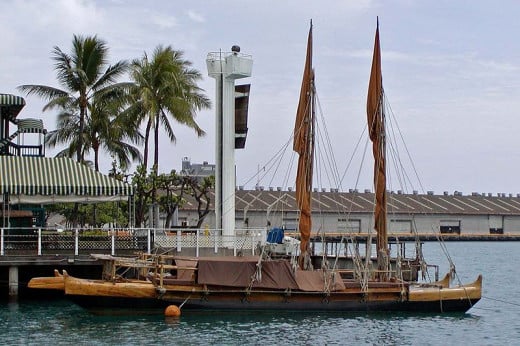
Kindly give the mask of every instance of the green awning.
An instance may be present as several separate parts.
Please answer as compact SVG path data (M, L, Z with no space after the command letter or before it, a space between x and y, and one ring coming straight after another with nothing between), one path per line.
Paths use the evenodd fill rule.
M0 94L0 113L2 117L9 116L10 120L14 120L21 110L25 105L25 101L22 97L9 94Z
M78 197L113 196L129 196L133 194L132 186L96 171L69 158L22 157L6 156L0 156L0 193L7 193L11 195L46 196L69 196L73 199Z

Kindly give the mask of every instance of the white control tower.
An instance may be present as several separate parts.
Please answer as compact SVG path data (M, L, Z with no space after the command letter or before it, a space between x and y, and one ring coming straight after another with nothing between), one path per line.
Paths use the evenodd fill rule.
M236 184L235 165L235 80L251 76L253 61L251 55L240 54L240 47L234 45L229 53L220 52L208 53L207 60L208 75L216 80L216 165L215 177L216 181L215 189L216 197L215 203L216 223L216 229L222 229L222 236L235 236L235 188Z

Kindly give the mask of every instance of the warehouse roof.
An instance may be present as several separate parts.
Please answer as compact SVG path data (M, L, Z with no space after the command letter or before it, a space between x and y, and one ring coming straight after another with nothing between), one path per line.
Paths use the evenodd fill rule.
M520 215L520 196L501 194L496 195L482 194L463 195L459 192L452 194L445 193L441 195L436 195L430 192L423 194L415 192L410 194L398 192L388 192L388 213L401 214L444 214L499 215ZM360 192L352 190L348 192L341 192L334 190L321 191L312 193L312 204L313 210L329 213L341 213L347 211L354 213L371 213L374 206L374 194L368 191ZM297 211L295 192L271 189L265 190L258 189L254 190L247 190L237 189L236 194L236 211L265 211L269 209L273 211ZM186 204L181 208L185 210L196 209L196 202L188 199ZM212 203L214 206L215 194L211 193Z

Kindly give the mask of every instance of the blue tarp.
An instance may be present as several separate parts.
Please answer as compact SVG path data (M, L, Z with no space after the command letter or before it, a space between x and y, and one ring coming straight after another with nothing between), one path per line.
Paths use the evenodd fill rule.
M267 235L267 242L270 243L276 243L281 244L283 240L284 236L284 230L280 228L274 228L270 230Z

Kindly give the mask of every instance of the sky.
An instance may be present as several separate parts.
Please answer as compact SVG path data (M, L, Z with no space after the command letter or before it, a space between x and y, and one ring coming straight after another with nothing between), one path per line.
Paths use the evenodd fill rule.
M254 61L252 76L237 83L251 83L249 110L249 130L246 148L236 152L237 184L250 188L260 181L255 176L291 137L304 62L309 21L313 20L314 60L320 115L324 118L339 175L343 175L366 124L366 97L377 16L379 18L384 89L395 118L424 190L472 193L519 193L520 147L520 22L517 17L520 12L520 1L494 1L335 0L323 1L301 0L277 1L221 0L191 1L55 0L4 0L0 17L0 92L24 96L27 103L19 118L42 118L48 130L55 130L56 118L53 112L42 113L43 101L35 96L25 96L16 87L23 84L39 84L58 86L50 54L55 45L70 53L73 34L96 35L108 43L110 63L137 58L161 45L184 51L184 55L204 77L199 85L214 104L215 81L207 75L205 59L209 52L229 51L232 45L240 45L242 53L251 55ZM182 157L189 157L192 163L215 162L215 112L213 108L197 113L196 120L208 135L198 139L193 131L174 124L177 141L174 145L161 135L159 168L162 173L180 169ZM366 169L361 177L348 173L342 183L342 188L371 189L371 169ZM272 179L260 185L290 187L287 179ZM109 172L111 159L106 156L100 171ZM46 155L51 156L58 150L48 150Z

